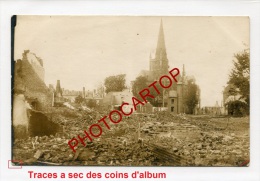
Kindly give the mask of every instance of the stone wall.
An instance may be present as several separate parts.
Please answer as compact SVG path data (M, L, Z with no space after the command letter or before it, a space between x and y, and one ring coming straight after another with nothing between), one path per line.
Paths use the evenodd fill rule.
M42 59L36 56L36 54L32 53L28 50L25 50L23 54L23 60L27 60L32 66L32 67L35 72L39 77L43 82L44 80L45 71L43 67L43 63Z
M14 74L14 94L24 94L25 98L28 99L33 99L37 100L37 110L44 111L47 109L52 106L52 100L53 94L34 70L28 60L19 60L15 63Z
M13 129L13 136L16 138L25 138L27 135L28 137L29 118L29 112L27 112L31 109L23 94L18 94L20 95L15 95L13 98Z
M13 138L24 138L30 135L35 135L35 133L30 133L30 128L36 127L34 123L35 123L35 116L32 123L30 115L31 117L30 111L34 115L34 111L41 111L43 115L45 112L49 112L52 110L53 92L45 85L44 80L43 74L40 74L35 71L35 66L37 62L32 62L30 63L26 55L24 52L22 60L17 60L14 64L14 72L13 74L14 78L14 82L12 90L13 90L12 95L12 112ZM47 119L39 119L42 123L38 125L46 124L51 125ZM39 67L43 65L42 62L38 62L37 66ZM39 72L42 72L45 70L41 67L44 70Z

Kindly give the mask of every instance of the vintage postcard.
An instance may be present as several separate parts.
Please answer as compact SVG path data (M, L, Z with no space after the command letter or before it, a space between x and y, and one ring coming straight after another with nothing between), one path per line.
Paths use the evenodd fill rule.
M12 17L13 68L12 89L12 160L21 160L23 165L100 166L248 166L250 161L249 123L250 111L250 76L249 17L178 16L49 16L19 15ZM161 179L162 175L157 175L152 177Z

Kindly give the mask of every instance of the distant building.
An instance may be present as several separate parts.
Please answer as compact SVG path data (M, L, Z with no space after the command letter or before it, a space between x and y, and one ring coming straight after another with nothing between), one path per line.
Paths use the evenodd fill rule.
M237 92L239 92L239 89L235 86L232 84L230 84L225 87L224 86L223 95L223 100L224 114L228 115L228 109L227 104L230 102L239 100L239 101L247 103L246 102L244 99L241 99L241 95Z
M178 81L177 83L173 82L172 87L168 89L163 91L160 96L157 97L158 107L166 107L170 113L171 112L176 113L176 114L181 113L185 113L186 109L185 108L185 102L187 91L187 80L191 77L187 77L186 74L184 65L183 64L182 72L183 73L177 76ZM139 74L138 76L142 76L146 77L149 83L151 83L156 80L158 81L159 78L163 75L168 74L169 70L168 60L167 55L164 36L163 23L161 19L158 38L157 43L156 51L154 57L154 59L150 53L149 62L150 60L149 70L142 70ZM199 99L199 103L197 107L196 106L196 110L199 109L200 105L200 90L198 86L198 90L197 95ZM163 109L159 109L159 108L155 110L165 110L165 108ZM133 82L130 83L133 85Z
M235 85L230 84L228 85L225 87L224 86L223 95L223 103L225 104L231 101L233 101L238 100L241 96L242 95L236 93L240 90L234 86Z
M172 90L170 91L169 92L168 107L169 112L171 112L177 114L178 112L179 107L178 106L178 100L177 91Z
M147 103L143 102L144 105L140 105L140 103L137 107L137 110L135 110L139 113L152 113L153 111L153 105L148 102Z
M63 91L63 97L69 102L74 102L76 98L76 97L81 96L82 96L84 99L85 95L82 91L69 90L65 89Z
M93 91L87 91L86 96L86 102L92 101L96 101L94 102L98 105L100 105L105 95L105 92L103 87L102 87L98 89L94 89Z
M127 89L124 90L119 92L110 92L107 94L105 96L102 101L102 105L103 107L111 110L115 109L119 109L122 104L123 103L125 102L129 104L129 106L124 106L126 112L130 111L130 108L134 106L132 104L132 100L133 94Z
M168 73L169 68L167 55L166 50L164 35L163 24L162 20L161 20L158 38L157 42L157 46L154 58L153 59L151 53L149 58L150 62L149 70L142 70L139 75L140 76L146 76L149 82L153 82L154 80L158 80L161 76Z
M203 114L207 114L213 116L217 116L222 115L224 114L223 110L224 112L222 105L220 106L218 103L218 101L216 101L215 106L207 106L203 108Z

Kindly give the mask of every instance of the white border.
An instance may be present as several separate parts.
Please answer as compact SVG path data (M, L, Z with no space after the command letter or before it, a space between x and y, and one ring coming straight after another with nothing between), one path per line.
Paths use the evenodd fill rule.
M259 152L260 134L260 98L259 94L260 90L259 82L260 74L260 13L260 0L250 1L219 1L215 0L209 1L174 1L160 0L146 1L142 0L134 1L115 1L108 0L104 1L0 1L1 35L0 48L0 86L1 90L0 99L1 141L0 168L1 172L0 179L12 181L29 180L35 179L29 179L27 171L32 170L35 172L85 172L89 171L96 172L113 172L118 171L123 172L142 171L167 172L167 179L159 179L162 180L196 180L203 181L214 180L256 181L260 180L260 156ZM250 45L251 55L251 104L250 127L250 145L251 153L250 167L246 168L224 167L196 167L192 168L188 167L25 167L21 170L7 169L7 163L11 156L11 98L11 88L10 83L11 77L10 62L10 48L11 44L10 39L10 25L11 15L19 15L23 14L30 15L91 15L152 15L165 16L169 15L202 16L250 16L250 28L251 41ZM48 180L67 180L65 179L45 179ZM68 179L71 180L87 180L85 179ZM112 179L115 180L126 180L124 179ZM151 179L141 179L144 180L153 180ZM105 180L103 179L94 179L97 180Z

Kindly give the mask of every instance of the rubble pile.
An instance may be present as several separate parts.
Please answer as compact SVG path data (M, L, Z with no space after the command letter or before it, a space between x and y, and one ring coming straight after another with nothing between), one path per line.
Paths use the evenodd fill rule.
M193 120L189 117L184 115L178 115L170 120L170 116L162 122L150 122L146 123L142 130L149 138L151 142L162 147L173 155L182 157L187 161L185 165L192 166L240 166L245 162L249 160L249 137L248 133L249 129L247 129L249 125L248 118L241 118L233 119L225 131L222 129L214 129L212 128L226 127L227 123L225 118L221 120L219 119L212 119L204 121L198 120ZM167 165L174 165L174 163L164 164ZM181 167L184 164L179 163Z
M167 150L175 155L181 156L187 160L187 165L190 166L238 166L249 159L249 142L247 138L249 136L246 134L241 136L233 135L235 134L228 135L209 133L200 135L199 141L192 142L188 137L182 140L172 137L164 138L163 136L160 140L160 144L156 145L161 145Z
M151 148L141 142L129 142L122 139L118 139L110 138L102 140L99 139L93 142L88 142L86 147L82 147L78 149L75 154L69 149L67 143L67 139L63 138L49 137L41 137L31 138L27 140L20 140L15 142L13 148L15 159L24 160L24 165L28 164L37 163L54 163L57 165L123 165L133 166L150 165L154 165L153 161L155 160L153 153Z
M246 126L249 120L230 121L230 125L226 131L211 129L217 125L226 125L226 121L217 119L204 120L191 117L184 115L174 115L164 112L153 114L134 114L130 117L124 117L120 123L110 125L111 129L105 130L101 137L93 140L93 142L87 142L86 147L79 145L75 153L68 147L68 141L76 135L80 135L90 125L97 122L107 112L66 110L61 110L57 113L51 115L51 119L63 128L54 135L46 136L39 136L16 140L13 143L13 160L23 160L23 165L89 165L134 166L154 166L158 165L169 166L239 166L249 159L249 140L248 129L242 130L241 125Z
M54 135L30 137L26 139L15 140L13 144L13 158L17 160L23 160L25 166L27 163L28 165L40 163L54 165L52 164L61 165L155 165L151 163L154 159L153 154L150 148L142 143L138 143L135 136L133 138L133 131L137 128L133 125L133 121L128 127L126 122L115 125L111 125L111 129L106 131L104 135L99 139L97 139L92 142L88 142L86 147L80 146L74 154L68 145L68 140L75 136L83 133L84 129L87 129L89 125L94 123L101 118L102 114L94 111L90 112L84 111L74 113L69 110L63 109L58 112L60 114L54 114L50 115L53 122L57 123L62 126L62 130ZM127 122L128 118L126 118Z

